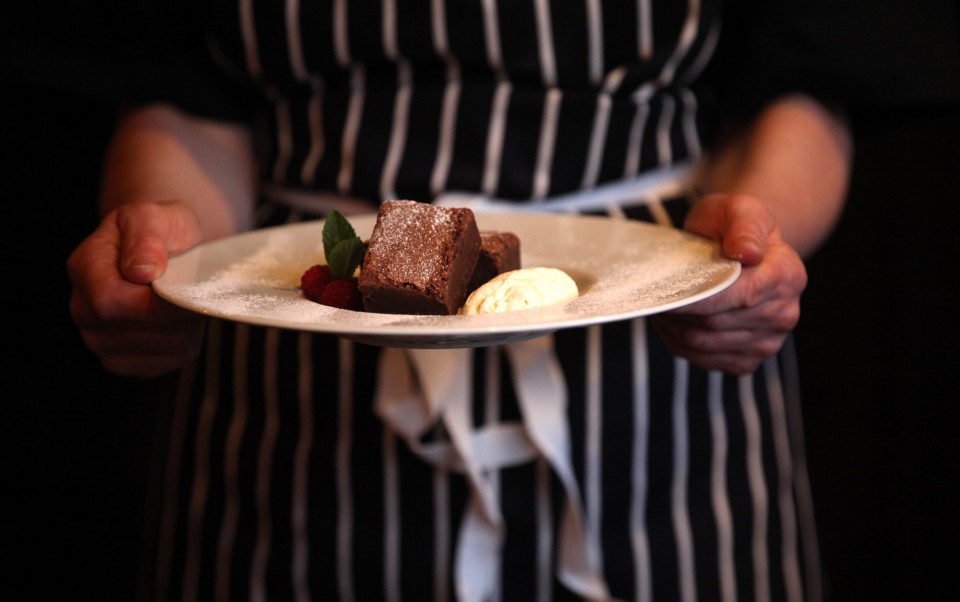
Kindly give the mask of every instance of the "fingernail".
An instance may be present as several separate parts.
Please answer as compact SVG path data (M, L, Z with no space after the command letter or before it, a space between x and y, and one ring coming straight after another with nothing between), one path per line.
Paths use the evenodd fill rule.
M125 271L134 271L146 273L154 271L156 268L156 263L151 258L145 257L130 257L125 263Z
M761 243L754 237L748 235L744 235L737 238L735 244L727 246L729 258L740 261L754 257L762 253L763 247Z

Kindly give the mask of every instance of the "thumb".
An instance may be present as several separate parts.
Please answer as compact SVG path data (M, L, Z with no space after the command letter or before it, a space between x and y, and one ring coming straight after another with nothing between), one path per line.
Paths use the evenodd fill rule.
M698 204L703 206L694 208L700 210L692 212L687 225L688 230L702 234L719 242L726 256L748 266L756 265L762 261L770 235L776 230L775 219L763 202L752 196L740 194L729 195L721 194L713 194L703 198Z
M114 218L121 236L120 243L119 269L125 279L138 284L148 284L163 274L166 269L169 257L183 252L200 241L200 232L196 217L185 204L173 202L143 202L126 205L117 209Z

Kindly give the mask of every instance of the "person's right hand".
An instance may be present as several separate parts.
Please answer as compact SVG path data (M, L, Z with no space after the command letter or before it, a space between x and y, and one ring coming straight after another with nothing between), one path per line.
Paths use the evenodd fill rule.
M202 343L205 320L202 316L169 304L154 293L150 283L164 273L169 257L179 254L200 242L201 234L197 217L187 204L172 202L141 202L124 205L108 214L93 233L80 244L68 258L67 268L73 287L69 309L87 347L96 354L107 371L123 376L152 377L167 373L182 367L198 355Z

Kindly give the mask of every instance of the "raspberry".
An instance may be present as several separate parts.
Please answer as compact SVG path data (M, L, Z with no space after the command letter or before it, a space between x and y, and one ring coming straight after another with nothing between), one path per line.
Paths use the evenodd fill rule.
M323 290L320 296L319 303L338 308L359 311L363 310L362 298L358 286L358 282L356 278L350 278L348 279L334 279L329 282Z
M301 279L301 288L306 298L315 302L320 302L320 298L324 289L331 280L331 271L329 266L324 264L319 264L311 267L302 274Z

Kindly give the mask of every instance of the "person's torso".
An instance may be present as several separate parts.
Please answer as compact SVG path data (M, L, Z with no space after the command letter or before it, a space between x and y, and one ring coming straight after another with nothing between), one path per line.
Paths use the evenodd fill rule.
M268 100L261 156L264 182L290 187L328 190L376 200L402 197L428 201L441 191L471 191L509 199L537 199L627 177L698 155L697 99L689 87L707 60L717 33L717 3L692 0L521 2L474 0L353 0L216 2L220 17L212 24L216 51L225 65L257 83Z

